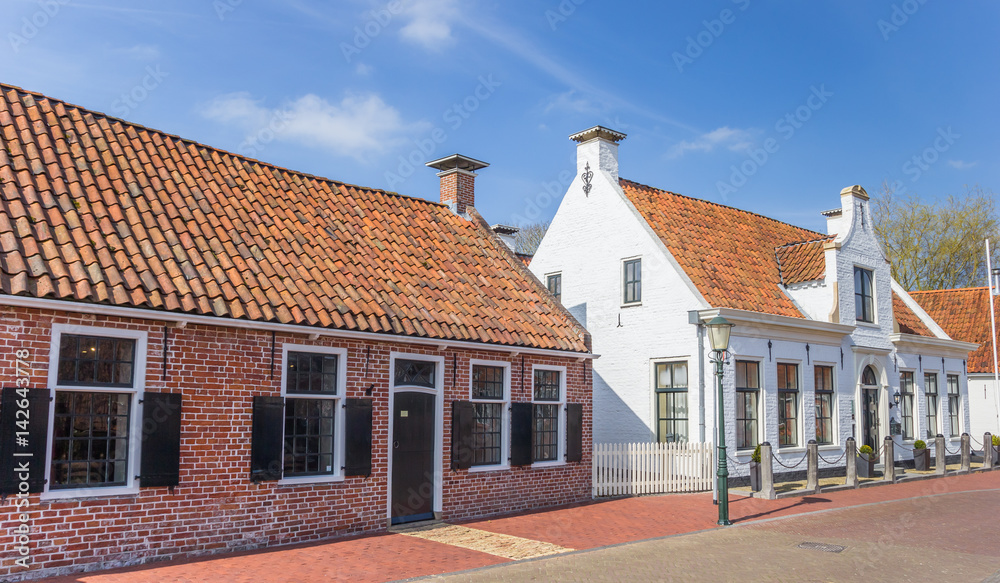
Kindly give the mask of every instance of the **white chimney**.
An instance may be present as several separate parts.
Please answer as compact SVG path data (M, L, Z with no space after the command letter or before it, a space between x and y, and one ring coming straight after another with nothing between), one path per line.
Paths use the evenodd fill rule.
M499 224L491 225L491 228L505 244L509 247L512 252L516 252L516 236L520 228Z
M606 171L610 176L613 183L617 184L619 179L618 168L618 142L626 138L626 134L598 125L570 136L571 140L578 142L577 152L578 158L578 166L577 173L582 174L589 167L591 172Z

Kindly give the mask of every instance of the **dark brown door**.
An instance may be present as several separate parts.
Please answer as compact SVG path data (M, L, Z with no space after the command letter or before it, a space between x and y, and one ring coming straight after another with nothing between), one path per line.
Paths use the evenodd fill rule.
M862 389L863 399L863 414L862 416L864 425L863 432L863 444L872 447L873 451L877 451L879 446L878 439L878 389Z
M391 491L392 524L433 519L435 417L435 395L416 392L397 392L394 399L392 459L393 465Z

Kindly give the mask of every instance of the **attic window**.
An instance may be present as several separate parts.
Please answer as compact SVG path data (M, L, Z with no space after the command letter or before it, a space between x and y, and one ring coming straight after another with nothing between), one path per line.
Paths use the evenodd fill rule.
M860 322L874 323L874 310L873 277L872 271L857 266L854 268L856 320Z

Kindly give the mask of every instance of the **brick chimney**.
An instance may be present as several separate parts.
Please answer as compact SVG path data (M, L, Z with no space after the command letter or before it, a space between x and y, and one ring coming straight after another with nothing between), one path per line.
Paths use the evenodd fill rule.
M477 171L490 165L486 163L458 154L454 154L443 158L426 163L426 166L439 170L437 175L440 179L440 202L449 206L455 214L462 215L466 214L466 207L475 207L475 198L474 183Z

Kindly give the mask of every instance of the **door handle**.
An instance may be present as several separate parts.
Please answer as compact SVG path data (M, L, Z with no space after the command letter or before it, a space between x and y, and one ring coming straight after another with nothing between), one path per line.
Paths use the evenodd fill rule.
M394 449L398 449L399 445L399 441L397 440L393 442L393 447Z

